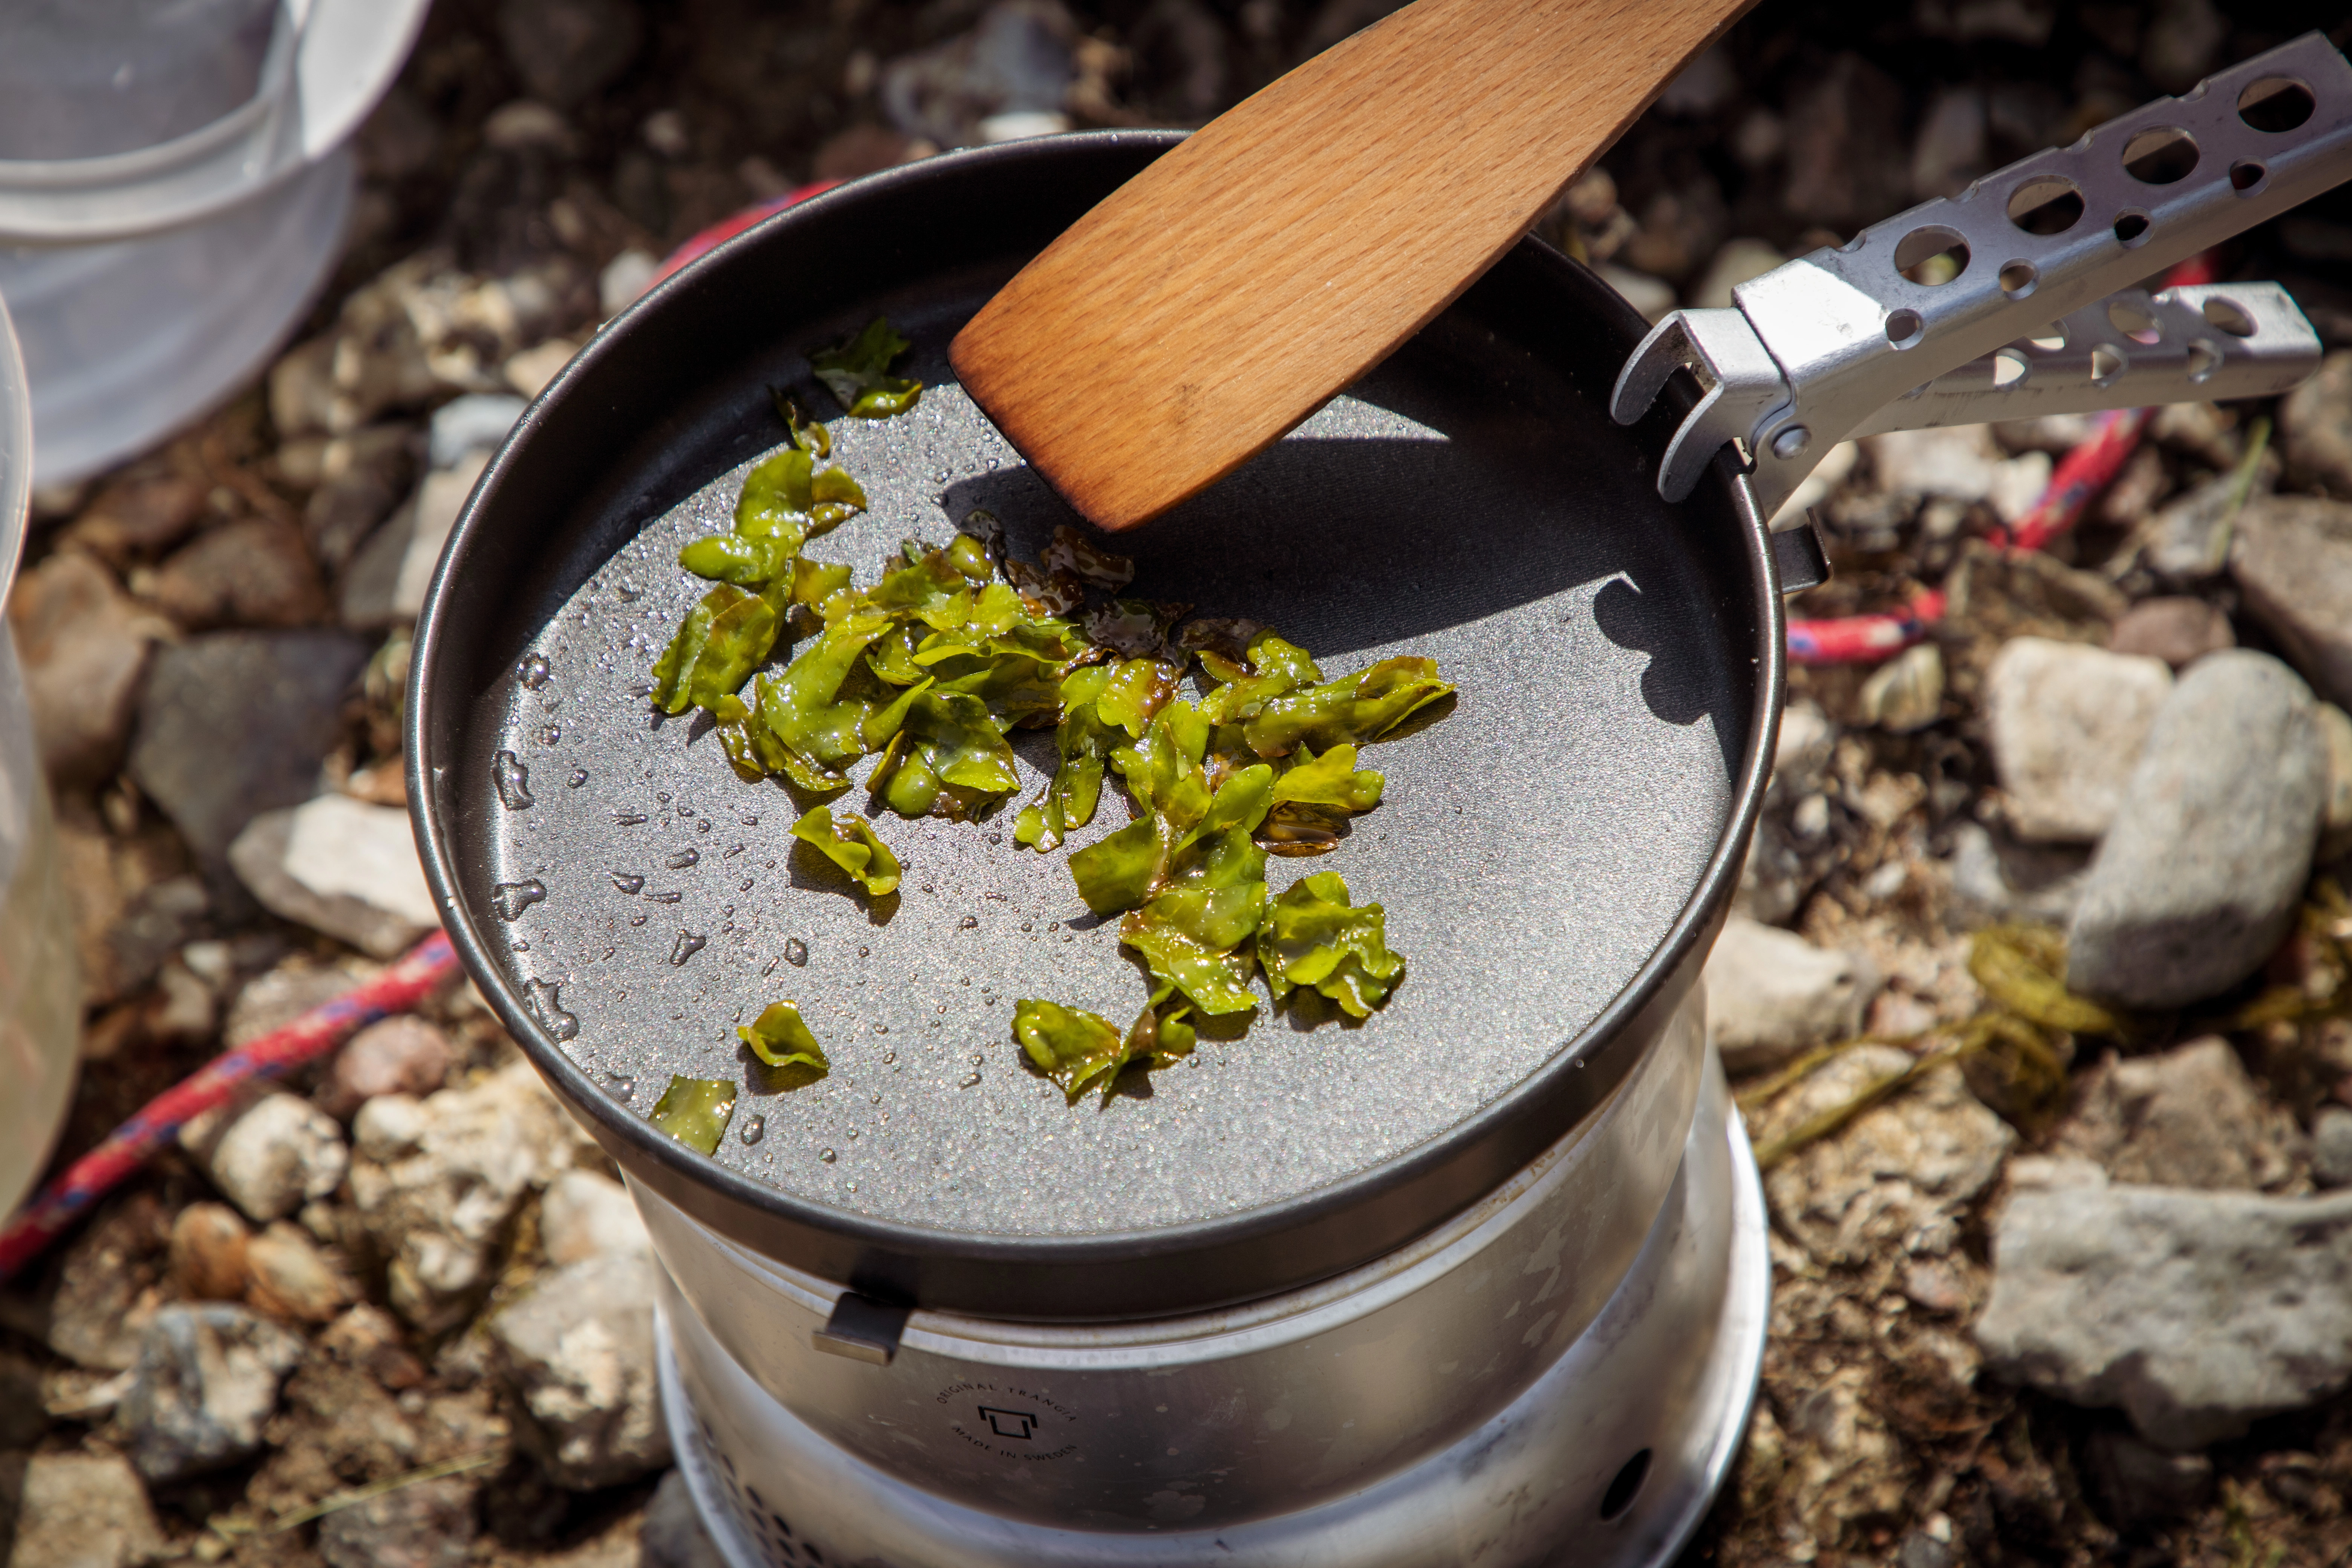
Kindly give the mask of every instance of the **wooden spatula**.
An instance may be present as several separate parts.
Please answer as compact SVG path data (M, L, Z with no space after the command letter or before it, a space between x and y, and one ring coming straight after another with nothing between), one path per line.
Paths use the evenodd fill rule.
M1134 528L1202 489L1280 437L1429 321L1510 247L1696 54L1725 30L1749 0L1420 0L1311 59L1210 124L1096 207L1016 276L954 339L950 357L963 384L1016 447L1084 515L1107 531Z

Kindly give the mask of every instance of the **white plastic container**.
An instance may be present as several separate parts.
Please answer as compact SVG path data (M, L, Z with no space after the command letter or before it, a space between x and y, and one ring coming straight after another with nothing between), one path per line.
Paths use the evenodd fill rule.
M145 447L200 414L257 370L299 318L339 252L355 180L345 142L398 71L422 22L427 0L7 0L0 5L0 292L16 321L32 395L37 484L69 482Z
M13 640L0 629L0 1216L15 1207L47 1161L73 1083L80 995L70 920L59 878L57 837ZM5 603L21 549L31 474L31 422L24 371L5 309L0 309L0 603Z

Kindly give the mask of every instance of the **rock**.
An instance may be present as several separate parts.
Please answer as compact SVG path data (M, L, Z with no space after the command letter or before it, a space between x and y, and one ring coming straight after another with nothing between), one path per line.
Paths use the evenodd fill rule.
M1859 462L1861 449L1854 442L1847 441L1835 444L1811 473L1802 479L1770 521L1775 532L1793 526L1811 509L1820 505L1846 480Z
M461 1568L468 1562L478 1529L474 1487L457 1478L440 1478L386 1492L327 1515L319 1526L318 1552L331 1568Z
M1678 73L1661 92L1654 106L1664 114L1681 119L1706 119L1738 95L1740 85L1737 68L1727 47L1719 42L1702 52Z
M1882 984L1874 964L1862 953L1823 952L1796 934L1734 914L1718 938L1705 969L1709 1031L1730 1073L1748 1074L1776 1068L1809 1047L1858 1035L1865 1011Z
M314 792L320 763L341 734L341 704L369 655L361 640L332 631L216 632L161 651L145 685L127 765L133 780L178 827L201 864L222 865L229 844L252 817L266 810L299 804Z
M1766 803L1743 868L1738 900L1741 911L1768 925L1787 921L1839 855L1838 846L1830 831L1830 805L1822 789L1838 731L1815 703L1801 699L1782 712L1773 770Z
M2352 498L2352 350L2339 350L2326 356L2318 374L2291 393L2279 406L2278 426L2288 474L2301 482L2317 482L2337 496Z
M521 397L477 393L454 399L435 411L429 426L428 460L434 469L448 469L473 453L495 453L527 406Z
M2241 494L2238 478L2226 472L2199 485L2157 510L2141 527L2141 560L2159 581L2175 587L2192 587L2216 578L2229 566ZM2257 474L2252 488L2258 500L2276 467L2267 463Z
M970 30L927 49L889 60L881 69L877 94L885 116L900 133L944 147L968 146L980 140L979 122L991 117L1011 113L1060 111L1076 72L1072 50L1075 31L1066 12L1038 0L1002 0L988 8Z
M341 794L329 794L292 810L263 813L247 825L229 847L229 864L261 904L274 913L347 942L378 958L393 958L437 924L437 910L423 873L407 813L400 808L370 805Z
M1960 1209L1996 1177L2015 1134L1970 1094L1956 1067L1939 1067L1854 1119L1838 1132L1801 1149L1769 1172L1766 1191L1780 1223L1816 1258L1826 1262L1855 1262L1895 1249L1924 1257L1946 1254L1958 1243ZM1915 1058L1893 1047L1862 1046L1834 1058L1775 1104L1757 1131L1760 1142L1909 1070Z
M2084 1452L2091 1487L2110 1523L2127 1531L2187 1517L2203 1508L2210 1499L2214 1479L2212 1460L2204 1454L2167 1453L2121 1431L2102 1427L2090 1435Z
M1893 79L1850 50L1794 91L1788 104L1783 208L1790 219L1849 228L1874 221L1909 204L1909 181L1903 125L1906 116L1903 89Z
M1883 489L1904 495L1944 499L1964 503L1989 502L2004 522L2015 522L2032 508L2047 484L2053 467L2046 454L2030 451L2012 458L2004 454L1986 425L1891 432L1861 439Z
M1729 308L1733 303L1732 289L1780 266L1786 258L1768 242L1752 238L1733 238L1719 248L1690 294L1693 308Z
M1979 824L1964 822L1955 826L1950 876L1957 913L1970 926L2011 920L2062 927L2071 917L2081 892L2088 856L2077 847L2021 844L2006 834L1995 834Z
M2175 684L2163 661L2033 637L2019 637L2004 642L1985 672L1980 701L2011 832L2029 841L2084 841L2100 838L2114 820L2159 710Z
M0 1520L14 1519L6 1537L8 1568L136 1568L167 1555L167 1544L137 1473L121 1456L105 1452L55 1452L28 1455L13 1486L0 1479Z
M455 522L488 461L489 454L477 449L461 457L452 468L429 471L415 494L362 547L355 556L341 592L341 615L345 625L359 630L376 630L414 620L422 608L426 589Z
M606 1177L583 1169L559 1174L547 1187L540 1210L540 1237L549 1263L559 1267L597 1257L649 1251L650 1241L634 1201L623 1186Z
M2066 566L2043 552L1997 551L1974 538L1962 542L1958 563L1948 579L1947 623L1979 637L2001 641L2022 634L2068 641L2103 642L2109 626L2129 608L2129 598L2103 576Z
M1940 649L1933 643L1923 643L1907 649L1873 672L1859 689L1857 705L1863 717L1870 723L1892 733L1909 733L1927 727L1940 718L1946 684L1944 661Z
M2281 1145L2294 1131L2284 1112L2270 1110L2228 1042L2210 1036L2158 1056L2106 1062L2080 1082L2074 1116L2053 1131L2049 1145L2053 1154L2095 1160L2115 1182L2212 1190L2253 1190L2281 1182L2289 1174L2289 1161Z
M536 397L576 354L581 345L569 338L554 338L509 356L500 370L507 384L525 398Z
M283 628L313 625L327 619L331 605L300 526L283 519L250 518L206 531L164 562L156 574L153 596L159 606L184 629L199 631L226 626Z
M727 1568L727 1561L708 1532L682 1472L673 1469L663 1476L646 1509L641 1531L641 1559L644 1568Z
M1921 202L1958 195L1971 181L1989 168L1987 142L1988 125L1986 98L1980 89L1964 86L1941 89L1931 98L1923 114L1911 153L1909 178L1913 198Z
M630 248L618 253L601 271L598 280L599 306L606 319L618 314L648 289L659 270L660 260L643 249Z
M352 1293L306 1233L298 1226L279 1221L254 1238L247 1250L250 1282L246 1302L256 1310L279 1319L308 1322L325 1322L338 1315Z
M103 1210L97 1220L68 1247L49 1308L47 1343L53 1352L82 1367L108 1373L123 1372L135 1364L144 1335L158 1309L168 1268L170 1217L152 1192L137 1192Z
M412 486L416 467L412 429L404 425L385 423L319 441L318 476L302 516L305 533L318 559L331 571L345 570L361 543L382 523Z
M562 109L577 104L618 77L636 57L644 34L643 17L630 0L506 0L498 12L499 34L512 62L533 96Z
M431 1023L412 1015L384 1018L357 1032L337 1055L317 1095L318 1103L331 1114L347 1121L366 1101L379 1095L395 1093L422 1098L441 1088L454 1056L446 1036Z
M2135 527L2143 521L2171 488L2171 479L2162 453L2152 445L2145 445L2136 450L2099 500L2095 516L2099 521L2117 527Z
M2237 646L2228 616L2206 600L2186 596L2162 596L2137 603L2111 629L2106 646L2110 652L2160 659L2176 672L2204 655Z
M159 1310L142 1341L132 1384L118 1413L135 1467L151 1484L175 1481L235 1463L261 1450L265 1425L276 1408L281 1384L304 1354L301 1338L240 1306L208 1303L169 1306Z
M194 472L140 472L107 486L66 530L63 541L119 569L139 557L150 557L172 547L191 533L205 512L210 485Z
M2258 1418L2306 1406L2333 1394L2352 1376L2352 1194L2301 1198L2129 1186L2017 1192L1996 1224L1992 1295L1974 1331L1994 1373L2083 1406L2121 1406L2147 1442L2183 1452L2242 1434Z
M2179 93L2195 85L2209 71L2229 31L2229 24L2214 8L2210 0L2158 0L2144 35L2139 63L2150 80L2167 92Z
M311 1009L330 1002L376 973L380 966L352 958L337 964L322 965L299 953L284 960L242 986L230 1005L223 1031L224 1045L235 1049L289 1024Z
M1638 226L1622 246L1620 259L1636 270L1679 284L1694 276L1723 242L1729 217L1719 186L1706 174L1697 174L1677 188L1656 191L1643 206Z
M1641 315L1654 325L1676 308L1675 295L1672 286L1658 279L1629 268L1607 262L1595 263L1592 269L1601 279L1622 296Z
M79 552L58 551L17 578L6 609L21 664L35 739L48 777L61 784L90 784L110 775L120 762L152 640L173 634L168 624L139 609L102 564Z
M2322 1106L2314 1116L2309 1133L2309 1150L2312 1175L2317 1184L2327 1189L2352 1186L2352 1110L2338 1105Z
M2334 860L2352 851L2352 716L2333 703L2321 703L2315 711L2327 758L2327 785L2318 858L2324 862Z
M184 1292L194 1300L239 1300L246 1295L249 1229L234 1210L218 1203L200 1202L183 1209L172 1224L170 1245L171 1271Z
M2352 705L2352 504L2304 497L2266 497L2249 502L2239 515L2229 564L2251 615L2268 629L2320 694L2340 705Z
M250 1100L236 1100L191 1121L180 1131L179 1142L203 1163L214 1184L252 1220L261 1224L290 1215L307 1200L326 1197L341 1184L349 1163L349 1152L336 1121L300 1097L273 1088Z
M2068 984L2072 989L2134 1007L2176 1008L2215 994L2245 978L2269 956L2291 926L2320 827L2327 765L2309 690L2286 667L2268 656L2242 649L2211 654L2183 673L2158 715L2113 823L2094 859L2068 933Z
M357 1151L349 1183L363 1224L389 1267L389 1294L395 1310L429 1333L463 1323L474 1300L489 1284L497 1247L527 1193L572 1163L572 1127L527 1062L518 1062L471 1088L445 1089L421 1100L395 1094L374 1097L360 1110L353 1127Z
M659 1267L645 1253L621 1253L571 1264L543 1275L526 1297L498 1313L489 1323L507 1373L532 1421L537 1446L551 1475L562 1485L580 1490L614 1484L668 1466L672 1452L655 1389L653 1311Z

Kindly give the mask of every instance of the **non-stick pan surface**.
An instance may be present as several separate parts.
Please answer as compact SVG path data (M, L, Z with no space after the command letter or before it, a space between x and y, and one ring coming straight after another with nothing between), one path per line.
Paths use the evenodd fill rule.
M1611 425L1605 389L1641 324L1580 268L1527 245L1391 362L1236 476L1118 546L1138 561L1133 593L1269 622L1338 674L1394 653L1433 656L1462 694L1450 717L1366 755L1388 778L1385 801L1328 858L1269 862L1270 882L1338 870L1358 901L1378 900L1410 972L1391 1004L1360 1027L1277 1017L1076 1108L1020 1062L1009 1028L1014 1000L1039 995L1129 1020L1147 986L1074 891L1066 856L1015 849L1009 807L981 823L904 822L850 793L907 866L899 895L869 902L787 835L803 803L735 777L705 725L650 714L648 668L703 585L675 564L680 545L726 527L743 472L783 437L765 388L782 384L829 413L804 355L884 312L912 339L921 404L895 420L834 420L835 458L865 484L871 510L808 549L872 582L903 539L943 542L974 508L993 511L1028 558L1071 516L951 382L946 343L1024 259L1171 141L1129 134L1072 138L939 160L817 198L700 260L605 331L526 416L460 520L418 635L409 746L428 867L470 965L519 1037L627 1167L720 1228L794 1264L927 1304L1032 1317L1160 1312L1261 1295L1375 1257L1490 1189L1606 1096L1688 984L1727 890L1758 788L1779 637L1761 532L1726 481L1672 509L1651 488L1657 432ZM796 999L834 1062L824 1080L782 1092L737 1043L734 1027L779 997ZM673 1073L743 1083L730 1134L709 1161L656 1135L643 1120ZM1016 736L1028 798L1051 773L1051 731ZM1126 820L1114 788L1079 847Z

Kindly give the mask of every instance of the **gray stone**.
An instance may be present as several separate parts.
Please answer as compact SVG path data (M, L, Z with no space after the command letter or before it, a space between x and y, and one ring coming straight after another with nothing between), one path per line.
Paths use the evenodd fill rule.
M2299 386L2284 400L2279 410L2279 431L2289 474L2299 481L2321 483L2338 496L2352 497L2352 350L2340 350L2326 356L2317 375Z
M2254 1190L2284 1181L2291 1170L2284 1146L2294 1132L2285 1112L2269 1108L2227 1041L2210 1036L2157 1056L2104 1062L2080 1082L2075 1112L2050 1138L2051 1153L2095 1161L2116 1182L2213 1190Z
M1785 258L1767 242L1753 238L1733 238L1720 247L1690 293L1693 308L1730 308L1733 289L1783 264Z
M2328 862L2352 851L2352 715L2332 703L2321 703L2316 710L2319 726L2327 756L2327 785L2318 858Z
M1736 915L1730 916L1709 957L1705 973L1709 1031L1729 1072L1741 1075L1777 1067L1809 1047L1859 1034L1865 1011L1882 984L1874 964L1861 953L1822 951L1797 934Z
M2168 92L2179 93L2195 85L2209 71L2229 31L2229 22L2216 11L2210 0L2158 0L2144 34L2139 63L2150 80Z
M424 876L408 815L399 808L368 804L341 794L329 794L289 810L264 813L247 825L229 847L229 864L257 900L271 912L349 943L378 958L393 958L438 924L436 907Z
M526 1296L493 1317L489 1331L500 1348L506 1372L531 1420L532 1436L551 1476L564 1486L583 1490L627 1480L667 1466L673 1458L656 1389L653 1313L659 1268L647 1254L631 1252L593 1258L544 1274Z
M219 867L232 840L257 814L307 800L316 788L319 766L341 734L341 705L369 656L362 640L333 631L220 632L160 650L147 680L130 751L128 769L142 791L171 818L201 862Z
M517 1209L532 1189L574 1163L576 1132L527 1062L519 1061L471 1088L444 1089L422 1100L394 1093L371 1099L358 1112L353 1130L356 1154L348 1181L363 1224L388 1265L390 1300L395 1310L428 1333L462 1324L491 1280L498 1247Z
M252 1098L240 1098L194 1120L181 1130L179 1142L198 1159L217 1189L252 1220L263 1224L292 1214L307 1201L329 1196L341 1184L351 1159L338 1122L303 1098L273 1088Z
M163 1300L168 1264L170 1216L152 1192L136 1192L107 1206L89 1227L68 1245L50 1307L46 1342L53 1352L82 1367L103 1373L125 1372L136 1363L145 1334Z
M727 1568L726 1562L703 1522L682 1472L673 1469L663 1477L646 1510L641 1531L641 1561L644 1568Z
M616 78L635 58L644 36L644 21L636 6L628 0L506 0L498 13L499 32L512 63L533 96L562 109L579 102Z
M2071 917L2081 893L2088 854L2077 846L2022 844L2005 834L1997 834L1976 823L1962 822L1954 828L1950 875L1956 914L1970 927L2011 919L2062 927Z
M2078 992L2140 1008L2177 1008L2215 994L2250 975L2286 935L2311 862L2325 804L2326 760L2309 689L2283 663L2259 652L2231 650L2208 656L2184 673L2158 714L2115 819L2093 862L2068 932L2068 984Z
M1902 128L1907 116L1903 89L1892 78L1850 50L1838 55L1826 69L1813 73L1790 98L1787 113L1784 209L1789 219L1834 226L1860 226L1901 209L1910 201L1907 149Z
M2152 1187L2018 1191L1994 1227L1992 1295L1974 1331L1992 1372L2080 1405L2121 1407L2146 1440L2169 1450L2191 1450L2244 1433L2256 1419L2311 1405L2352 1380L2352 1194L2295 1199Z
M2109 1521L2123 1531L2183 1518L2201 1509L2211 1497L2214 1479L2212 1460L2205 1454L2169 1453L2153 1447L2123 1431L2104 1427L2093 1433L2085 1447L2086 1467L2093 1490Z
M284 959L241 986L228 1006L223 1031L224 1044L235 1049L296 1021L302 1015L338 997L380 971L381 966L352 957L335 963L320 964L303 953Z
M381 524L412 485L416 467L412 429L402 424L374 426L317 442L315 486L305 506L303 526L315 554L331 572L341 573L362 542Z
M328 1514L319 1527L318 1550L331 1568L461 1568L468 1562L478 1529L474 1487L459 1478L444 1478L404 1487Z
M155 574L151 596L184 629L203 630L222 626L290 627L314 625L327 619L330 605L322 581L300 526L288 518L247 518L205 531L162 563Z
M999 0L967 31L924 50L893 58L881 68L877 94L886 118L899 132L946 147L967 145L981 140L981 121L999 115L1060 111L1076 72L1071 48L1075 39L1068 14L1034 0Z
M159 1310L143 1339L131 1389L118 1412L135 1467L151 1484L173 1481L233 1464L260 1451L265 1426L277 1406L280 1384L304 1354L301 1338L243 1307L208 1303L168 1306Z
M2237 646L2228 616L2206 600L2187 596L2160 596L2137 603L2111 628L2107 645L2109 652L2158 658L2177 671L2204 655Z
M2053 466L2046 453L2030 452L2009 458L1994 439L1990 426L1978 425L1894 432L1863 438L1861 445L1871 460L1881 489L1906 496L1944 499L1965 503L1988 502L2004 521L2013 521L2030 509L2046 485Z
M490 394L469 394L455 399L434 411L429 426L428 459L434 469L449 469L471 453L496 451L527 407L521 397Z
M121 1456L102 1452L25 1455L16 1466L0 1466L0 1521L14 1521L0 1538L8 1568L137 1568L166 1554L166 1542L137 1473Z
M2326 1189L2352 1186L2352 1110L2338 1105L2322 1106L2313 1117L2309 1138L2310 1163L2314 1181Z
M2005 794L2005 823L2018 837L2031 841L2087 841L2101 837L2114 819L2158 711L2174 683L2163 661L2040 637L2021 637L2004 642L1986 670L1980 700L1998 775Z
M2246 610L2270 632L2321 694L2340 705L2352 705L2352 504L2308 497L2266 497L2248 503L2238 517L2230 568L2245 598Z
M1985 95L1979 87L1948 87L1935 93L1925 110L1911 153L1910 180L1914 198L1922 201L1956 195L1990 166L1987 155L1988 115Z
M651 1242L633 1199L620 1184L588 1170L565 1171L549 1184L541 1203L539 1226L542 1247L550 1264L560 1267L598 1257L647 1252Z
M1869 723L1893 733L1908 733L1925 728L1941 717L1947 674L1941 651L1934 643L1920 643L1885 663L1865 679L1859 693L1857 706Z
M2140 559L2158 579L2176 588L2189 588L2211 581L2231 566L2231 546L2242 498L2237 476L2223 472L2161 506L2142 524ZM2278 465L2267 455L2249 491L2258 499L2266 493Z
M442 1088L454 1055L446 1036L432 1023L410 1014L382 1019L359 1031L338 1053L318 1094L319 1103L331 1114L348 1120L368 1100L381 1094L397 1093L422 1098Z
M490 458L488 452L475 450L460 456L451 468L429 470L412 497L358 550L342 586L340 613L345 626L371 632L413 620L420 611L431 576L456 521Z
M100 562L76 551L59 551L19 576L7 601L7 615L21 662L36 742L49 777L62 784L87 784L107 777L119 763L133 715L140 680L152 640L173 634L168 623L140 610Z
M1801 700L1791 703L1782 714L1765 810L1759 821L1743 869L1737 907L1759 921L1774 925L1791 919L1802 901L1838 858L1839 847L1831 832L1831 805L1822 789L1839 732L1816 704Z
M1781 1227L1822 1262L1842 1263L1899 1252L1929 1257L1946 1255L1958 1242L1960 1211L1996 1177L2015 1135L2001 1120L1975 1099L1955 1068L1945 1065L1856 1116L1838 1132L1808 1145L1774 1167L1766 1177L1767 1194ZM1895 1047L1862 1046L1839 1055L1772 1105L1756 1126L1757 1140L1765 1143L1812 1117L1908 1072L1916 1058Z

